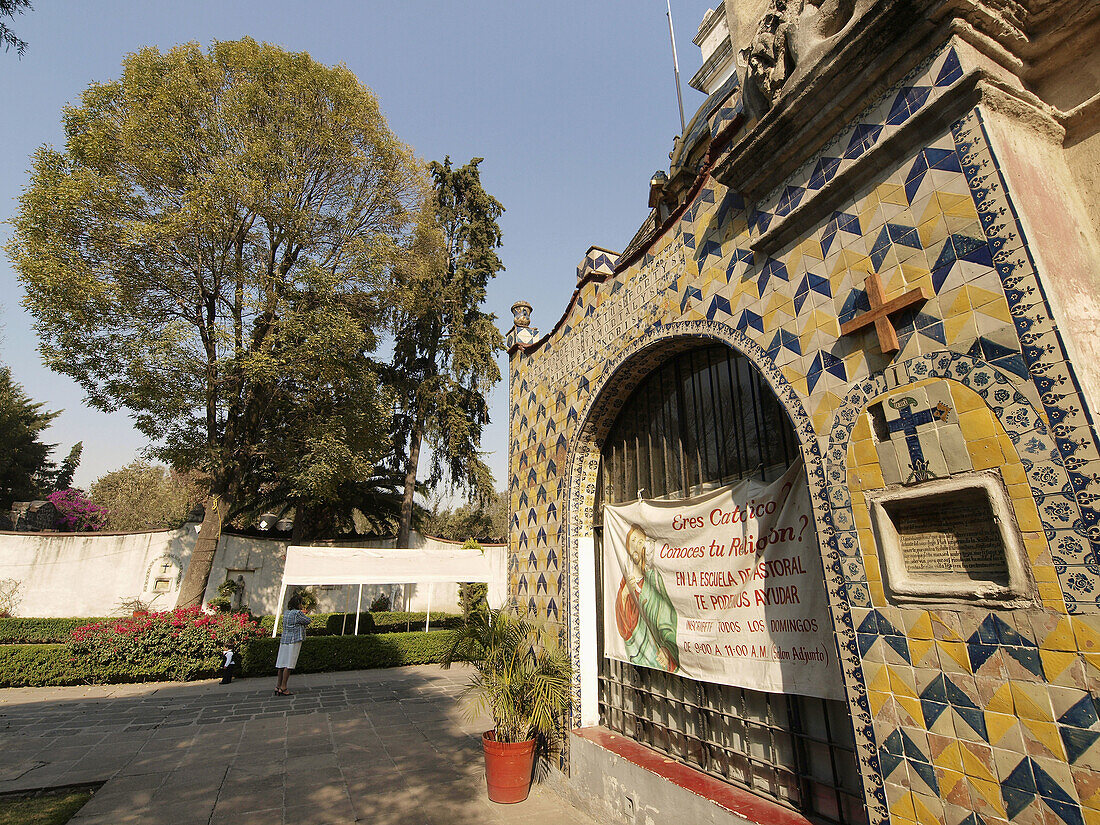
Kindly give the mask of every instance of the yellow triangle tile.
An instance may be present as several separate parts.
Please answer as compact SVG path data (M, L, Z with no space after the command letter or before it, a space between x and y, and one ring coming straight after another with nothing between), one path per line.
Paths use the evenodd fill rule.
M1020 721L1036 739L1046 747L1057 758L1064 760L1068 759L1064 749L1064 744L1057 730L1057 726L1052 722L1045 722L1021 717Z
M842 249L838 255L831 276L849 270L861 285L863 278L858 273L870 273L874 270L869 257L861 254L854 250Z
M1007 818L1006 812L1002 801L1001 790L999 783L993 782L971 777L969 783L972 789L978 793L981 798L998 812L1003 817Z
M932 217L918 224L917 231L923 248L927 249L933 246L947 237L947 229L946 224L942 216L937 214Z
M936 766L958 772L963 772L963 764L961 754L961 747L958 741L953 741L932 761Z
M876 690L882 692L890 692L889 674L885 665L871 662L864 662L863 666L865 677L867 681L868 690Z
M931 222L942 216L942 210L938 202L935 197L930 197L921 215L917 219L920 224Z
M920 825L942 825L942 819L938 817L924 805L915 793L913 797L917 824Z
M784 312L793 318L796 314L792 297L788 296L781 292L775 292L771 297L768 304L767 311L771 312L780 311Z
M858 350L843 358L846 373L850 380L857 378L866 373L867 354L862 350Z
M880 691L868 689L868 699L872 716L877 716L879 711L887 700L891 698L891 694Z
M809 316L809 322L817 329L836 338L840 338L840 326L839 321L835 314L827 313L821 310L814 310Z
M1013 715L1016 713L1012 692L1009 683L1006 682L996 689L985 706L985 710L995 713Z
M1069 652L1076 650L1076 641L1070 619L1062 616L1053 630L1048 633L1039 643L1039 647L1044 650Z
M895 700L912 718L917 724L921 724L923 717L923 710L919 699L913 697L903 696L895 696ZM871 588L873 591L876 584L872 582ZM877 604L882 602L875 602ZM881 587L881 585L876 586Z
M815 428L820 432L826 430L829 423L832 419L835 411L844 401L832 392L826 392L822 397L821 403L819 404L812 417Z
M1076 653L1053 651L1040 649L1039 654L1043 664L1044 673L1049 681L1054 682L1069 667L1078 659Z
M875 190L878 195L881 203L885 203L908 207L909 203L903 186L889 183L885 183Z
M970 288L964 285L956 291L954 298L946 311L945 316L960 315L968 315L972 310L972 305L970 299ZM940 294L941 306L945 296Z
M1077 649L1084 653L1100 654L1100 630L1095 626L1084 619L1076 618L1070 621L1075 634L1077 645Z
M813 238L809 238L799 246L799 250L804 257L818 261L824 260L824 253L822 249L821 243Z
M920 639L908 638L908 645L912 661L915 666L919 666L926 656L935 646L935 642L930 639ZM938 664L933 665L938 667Z
M856 203L856 211L860 213L869 213L876 209L879 203L879 196L877 191L873 190L864 198ZM861 221L861 226L869 225Z
M1008 307L1007 302L1002 299L993 301L983 305L975 310L977 313L998 319L1006 323L1011 323L1012 317Z
M941 656L947 656L967 672L971 672L971 666L965 645L960 641L953 641L937 640L937 646Z
M1015 683L1009 682L1010 687L1016 713L1023 719L1050 722L1054 721L1049 712L1039 706Z
M906 631L906 635L911 640L915 639L928 640L933 639L933 632L931 614L927 611L921 611L918 616L917 620L910 625Z
M967 314L957 314L946 318L943 322L946 340L951 341L955 341L963 330L971 323L972 315Z
M1008 715L1001 713L986 713L986 726L989 739L988 740L991 745L999 743L1007 731L1011 729L1018 721L1017 717Z
M893 803L890 807L890 811L893 817L908 819L912 821L916 821L916 815L913 803L912 792L906 791L897 799Z
M887 273L880 272L880 276L883 276L883 289L886 300L890 300L897 297L907 289L907 285L905 282L899 267L894 267Z
M939 781L940 796L946 798L963 779L963 773L952 770L945 770L940 766L941 770L936 772L936 776Z
M1082 653L1085 663L1093 670L1100 672L1100 654L1092 653Z
M905 263L900 265L904 281L910 289L923 285L927 286L931 290L931 272L926 268Z
M938 191L936 196L944 213L953 217L969 218L971 220L979 220L971 195L957 195L946 192Z
M781 368L785 378L793 387L798 394L804 397L809 395L805 376L799 372L790 365L788 365Z
M906 697L914 699L918 699L917 695L893 669L888 666L885 668L889 674L890 688L897 698Z

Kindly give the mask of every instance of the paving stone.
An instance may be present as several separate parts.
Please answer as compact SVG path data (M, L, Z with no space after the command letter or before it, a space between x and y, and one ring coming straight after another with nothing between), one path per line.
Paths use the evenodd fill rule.
M96 778L109 780L72 821L73 825L259 825L334 825L362 821L377 825L521 825L592 823L552 793L534 794L528 802L506 807L487 802L479 736L489 721L466 722L457 695L465 675L427 666L391 670L295 676L292 700L272 694L269 680L239 680L228 686L207 683L0 690L0 791L41 787Z

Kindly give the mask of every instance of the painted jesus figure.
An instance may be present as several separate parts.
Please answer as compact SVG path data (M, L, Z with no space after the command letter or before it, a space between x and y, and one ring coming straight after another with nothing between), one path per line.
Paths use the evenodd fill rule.
M646 562L647 535L639 526L632 526L627 535L626 547L628 563L619 587L615 603L615 610L618 633L624 639L628 658L634 664L671 672L679 668L676 638L677 613L667 593L661 574Z

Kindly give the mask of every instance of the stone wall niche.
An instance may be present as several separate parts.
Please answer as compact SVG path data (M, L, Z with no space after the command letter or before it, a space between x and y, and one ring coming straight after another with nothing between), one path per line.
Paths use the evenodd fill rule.
M1010 503L998 473L994 471L932 481L916 487L886 490L868 495L875 538L884 573L886 592L899 602L941 601L946 598L982 603L1028 602L1033 590L1024 548Z

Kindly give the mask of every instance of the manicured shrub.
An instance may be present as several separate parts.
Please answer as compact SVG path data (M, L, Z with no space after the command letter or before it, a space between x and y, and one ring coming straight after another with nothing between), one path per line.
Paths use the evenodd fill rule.
M60 644L69 642L73 630L91 623L107 620L94 617L72 618L44 618L10 617L0 619L0 645L15 644Z
M88 624L73 630L69 647L72 657L95 672L133 671L139 673L163 673L162 679L186 680L212 674L219 669L223 649L229 646L242 653L252 641L262 635L262 630L245 614L219 613L208 614L195 607Z
M442 662L449 649L450 634L420 631L356 636L329 636L309 638L303 643L295 671L301 673L324 672L394 667ZM244 656L242 674L249 676L274 675L279 640L268 638L251 643Z
M214 677L218 662L216 657L203 668L188 670L180 661L169 657L159 661L146 657L140 662L127 663L116 661L105 664L74 654L70 645L52 644L0 646L0 688L17 687L128 683ZM421 632L375 635L314 637L304 642L295 672L301 673L370 669L442 662L449 648L450 633ZM252 640L244 649L242 675L252 676L274 675L279 640L267 638Z
M374 633L383 633L402 632L423 629L427 614L423 612L390 612L372 614L374 622ZM453 629L462 625L462 619L460 615L439 612L431 612L430 631Z
M172 679L169 666L165 662L152 669L142 669L128 666L96 667L89 662L72 656L68 645L58 644L36 644L32 645L8 645L0 647L0 688L21 687L140 682Z

